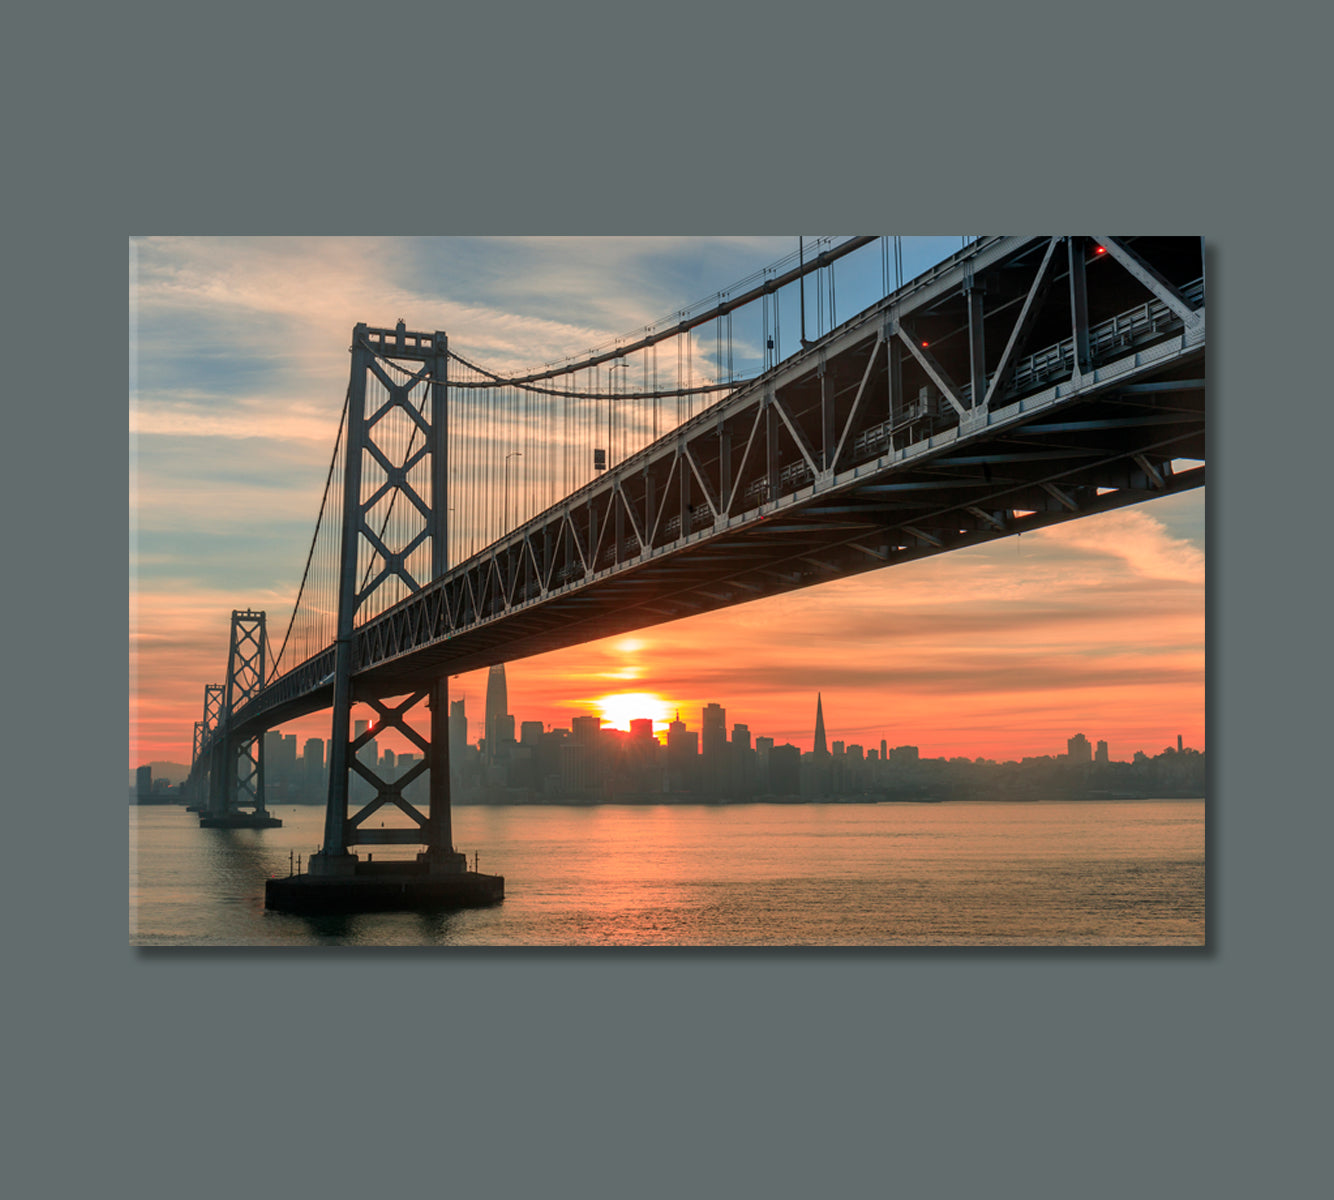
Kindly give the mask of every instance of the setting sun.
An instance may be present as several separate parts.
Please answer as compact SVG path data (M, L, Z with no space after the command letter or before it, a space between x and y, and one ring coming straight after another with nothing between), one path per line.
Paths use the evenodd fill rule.
M668 701L654 693L637 692L606 695L593 701L597 715L612 728L628 731L632 720L641 719L653 719L655 730L664 726L672 719L673 713Z

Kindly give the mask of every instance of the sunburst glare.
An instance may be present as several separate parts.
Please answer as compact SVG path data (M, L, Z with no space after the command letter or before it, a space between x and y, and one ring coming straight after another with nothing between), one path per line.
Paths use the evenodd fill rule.
M632 720L653 719L655 732L660 728L665 728L672 718L672 710L668 701L655 693L635 692L610 694L595 699L592 703L598 716L611 728L628 731Z

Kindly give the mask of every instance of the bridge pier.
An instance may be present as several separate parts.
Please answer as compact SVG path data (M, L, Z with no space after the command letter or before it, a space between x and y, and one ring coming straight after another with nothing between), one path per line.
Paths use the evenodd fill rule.
M341 762L337 779L331 766L329 807L326 811L326 845L309 859L307 873L267 880L265 902L268 909L303 914L404 910L413 911L456 909L485 906L503 901L504 877L467 870L466 856L452 847L448 723L448 677L397 705L369 700L379 718L357 737L348 740L346 725L335 729L335 759ZM422 759L400 777L388 782L355 755L371 736L393 727L424 751ZM370 851L364 861L349 846L410 845L422 846L414 858L375 861ZM375 797L350 817L347 811L348 776L354 772L375 787ZM401 793L424 772L428 775L428 810L424 815ZM429 699L430 738L427 742L406 720L407 714L423 699ZM367 819L388 806L411 818L409 827L368 827ZM350 713L351 703L335 704L335 712Z

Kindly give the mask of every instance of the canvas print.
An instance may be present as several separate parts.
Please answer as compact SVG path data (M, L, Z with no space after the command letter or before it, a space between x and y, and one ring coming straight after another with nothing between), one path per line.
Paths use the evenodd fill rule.
M130 240L130 943L140 946L1205 946L1205 471L1206 243L1193 235L926 236L249 238L139 237Z

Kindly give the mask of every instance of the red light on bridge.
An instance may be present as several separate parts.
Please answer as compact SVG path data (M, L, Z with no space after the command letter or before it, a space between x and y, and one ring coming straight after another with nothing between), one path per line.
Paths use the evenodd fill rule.
M926 348L930 345L928 341L922 341L921 344L922 348Z
M1095 256L1100 256L1106 254L1107 252L1105 247L1101 245L1097 245L1094 250Z

